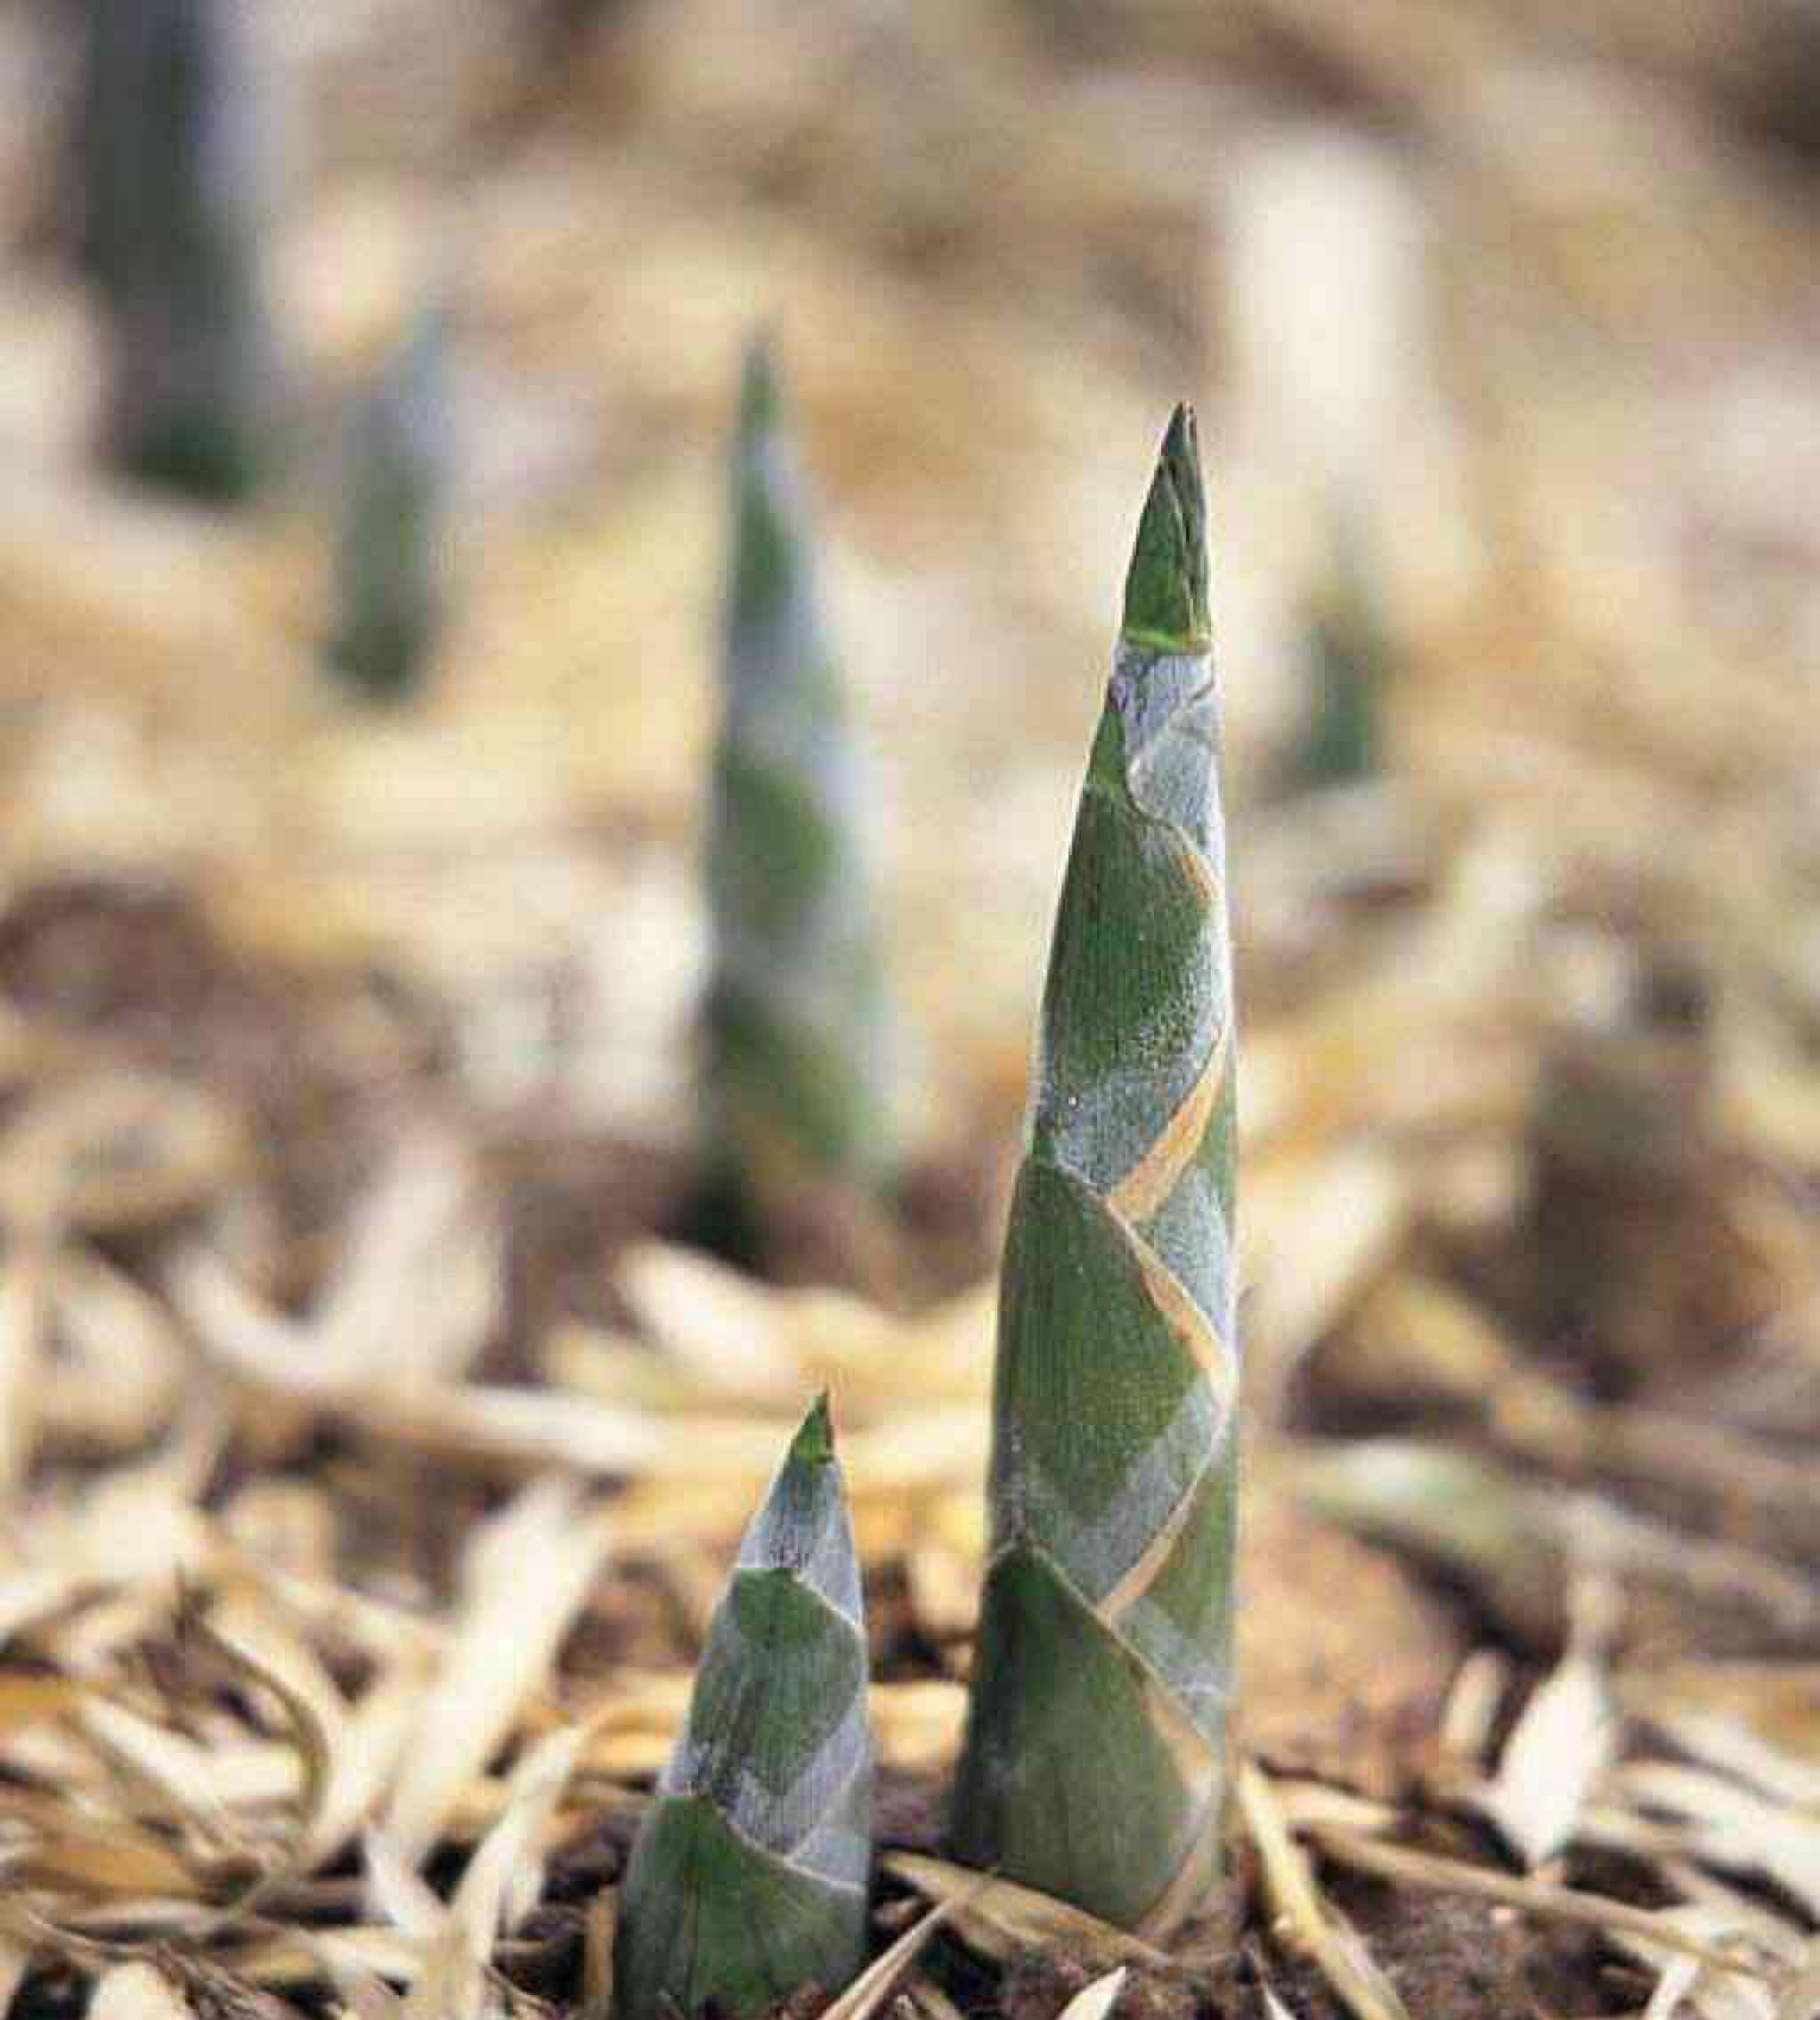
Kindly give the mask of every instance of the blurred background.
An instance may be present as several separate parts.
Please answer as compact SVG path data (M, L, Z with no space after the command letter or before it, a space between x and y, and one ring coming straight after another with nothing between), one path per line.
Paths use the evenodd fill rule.
M886 0L243 0L210 159L255 280L227 288L257 369L201 367L207 421L270 432L258 468L147 454L142 412L185 373L164 308L133 308L134 234L96 222L99 179L149 189L152 159L84 144L85 7L4 0L0 58L0 1180L11 1272L53 1231L58 1321L0 1353L12 1575L60 1552L122 1585L217 1548L408 1607L454 1606L451 1539L528 1473L643 1483L613 1505L619 1562L563 1673L584 1702L613 1661L687 1662L722 1549L809 1381L835 1372L890 1675L931 1682L886 1753L929 1768L952 1747L976 1568L991 1291L1047 937L1138 509L1170 405L1195 399L1209 468L1241 1008L1247 1332L1256 1441L1256 1743L1347 1769L1432 1731L1462 1656L1557 1648L1580 1544L1538 1545L1534 1504L1467 1538L1426 1475L1294 1472L1295 1454L1415 1433L1624 1511L1627 1577L1669 1594L1627 1629L1649 1660L1816 1650L1820 1211L1820 14L1804 0L1564 3ZM884 1249L817 1227L767 1269L862 1295L807 1305L673 1245L697 1130L693 1044L708 949L701 876L739 350L760 322L774 328L818 499L830 617L871 761L912 1169ZM388 702L336 675L364 447L398 440L435 476L425 648ZM176 1531L81 1530L97 1482L151 1455ZM549 1713L542 1665L583 1611L587 1569L475 1762ZM418 1790L409 1837L471 1826ZM1402 1552L1362 1559L1312 1507Z
M777 325L825 509L835 625L879 770L898 983L931 1060L930 1128L976 1117L974 1079L1015 1083L1137 502L1168 405L1195 396L1209 452L1248 999L1262 1020L1342 944L1322 908L1340 884L1430 879L1467 827L1498 824L1543 911L1572 902L1593 933L1641 926L1698 941L1740 986L1812 1022L1816 977L1812 502L1820 476L1812 226L1820 29L1794 0L1660 9L1384 4L1338 23L1298 4L804 8L740 4L246 5L238 183L258 180L260 278L289 460L248 511L199 513L109 477L110 324L81 263L80 9L12 3L0 20L10 117L1 166L6 874L171 873L287 957L353 952L427 985L451 1016L463 1087L488 1105L558 1096L570 1118L673 1135L699 941L691 859L711 733L727 436L740 342L761 318ZM439 288L457 325L451 615L420 700L378 723L338 705L321 678L350 415L369 377ZM1320 614L1338 597L1380 644L1383 761L1396 810L1326 843L1278 806L1318 705Z

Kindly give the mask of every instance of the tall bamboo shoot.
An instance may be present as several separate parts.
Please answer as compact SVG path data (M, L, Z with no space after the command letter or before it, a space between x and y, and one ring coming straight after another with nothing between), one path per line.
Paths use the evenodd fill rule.
M991 1546L952 1834L956 1854L1147 1934L1163 1934L1196 1908L1217 1868L1229 1684L1238 1365L1234 1330L1234 1029L1219 778L1220 705L1211 655L1204 499L1193 417L1184 407L1172 419L1136 537L1113 674L1083 792L1045 984L1030 1142L1015 1191L1003 1265L990 1486Z

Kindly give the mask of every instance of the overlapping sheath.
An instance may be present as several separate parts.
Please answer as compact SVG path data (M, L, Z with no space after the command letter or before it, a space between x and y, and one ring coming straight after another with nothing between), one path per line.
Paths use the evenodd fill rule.
M1045 987L1030 1146L1016 1187L1003 1267L990 1484L991 1547L952 1834L957 1857L1068 1899L1119 1926L1160 1934L1193 1910L1217 1865L1229 1680L1235 1465L1233 1010L1219 779L1220 710L1211 657L1203 493L1192 414L1180 409L1167 433L1133 554L1116 664L1080 803Z
M709 876L715 955L705 1020L715 1156L735 1183L762 1194L803 1178L871 1181L889 1164L887 1010L868 855L865 786L840 678L818 606L806 498L768 347L754 343L745 361L735 472L734 541L724 656L724 720L716 760Z
M873 1772L860 1583L851 1526L824 1398L809 1413L744 1541L727 1591L716 1611L684 1731L642 1823L622 1887L614 1955L615 2008L623 2020L664 2020L671 2008L689 2020L709 2004L735 2017L763 2010L812 1982L831 1991L845 1986L862 1960L866 1924Z
M271 334L258 279L259 239L266 218L265 138L245 0L87 0L88 42L80 130L85 262L109 311L114 354L111 431L118 457L134 476L211 499L238 499L254 487L267 461L272 366Z

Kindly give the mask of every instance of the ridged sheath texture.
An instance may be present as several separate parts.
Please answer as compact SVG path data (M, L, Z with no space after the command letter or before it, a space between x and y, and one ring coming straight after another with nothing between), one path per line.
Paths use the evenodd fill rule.
M1159 1934L1192 1911L1216 1869L1229 1683L1235 1448L1233 1009L1219 780L1220 709L1211 657L1203 494L1192 415L1184 408L1173 419L1140 525L1116 664L1080 803L1045 985L1030 1146L1014 1194L1003 1267L989 1489L991 1544L952 1837L957 1857L1067 1899L1119 1926Z
M735 467L734 537L724 653L724 719L716 760L709 873L715 960L706 1010L707 1068L718 1162L733 1183L761 1198L802 1179L873 1179L888 1165L886 1001L867 850L865 792L839 675L819 610L804 487L781 407L778 377L762 342L746 358Z
M874 1765L859 1576L851 1525L824 1399L810 1412L741 1548L730 1584L714 1616L685 1729L641 1825L622 1890L614 1955L615 2009L621 2020L662 2020L672 2009L688 2020L709 2005L735 2017L762 2011L810 1983L837 1991L856 1974L865 1949Z
M256 270L264 200L263 113L255 79L246 0L87 0L88 45L80 128L85 262L110 315L114 381L110 425L115 455L134 476L209 499L239 498L262 474L272 393L270 336Z
M452 454L450 387L450 311L440 299L427 308L386 365L364 402L351 451L347 500L337 559L337 629L330 648L330 661L347 684L373 700L402 699L420 683L443 620L447 592L448 491Z

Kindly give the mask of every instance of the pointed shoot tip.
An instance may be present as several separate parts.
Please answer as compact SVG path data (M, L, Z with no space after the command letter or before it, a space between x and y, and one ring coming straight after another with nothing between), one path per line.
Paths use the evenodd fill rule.
M1126 581L1122 630L1127 639L1171 653L1205 650L1211 642L1205 498L1196 423L1192 408L1185 402L1176 407L1166 433L1140 523Z
M811 1406L792 1442L790 1456L792 1462L826 1464L834 1458L834 1446L828 1392L825 1388Z

